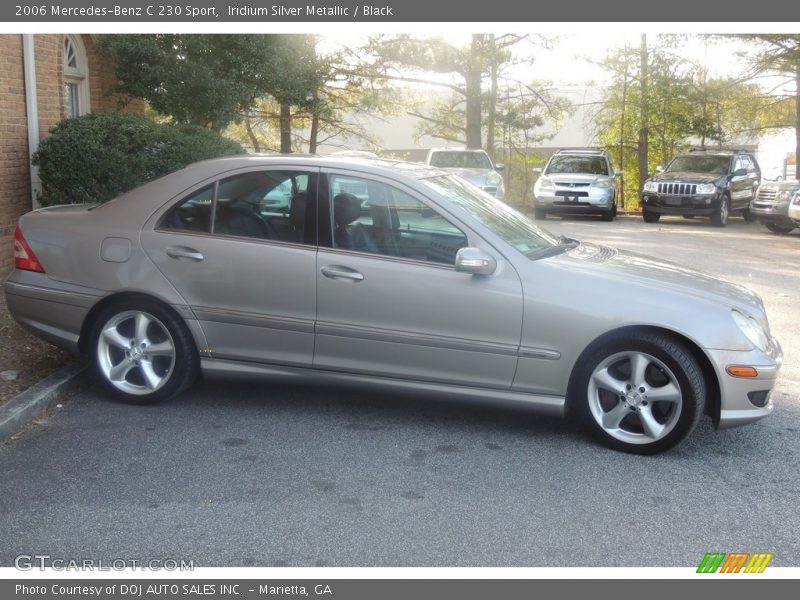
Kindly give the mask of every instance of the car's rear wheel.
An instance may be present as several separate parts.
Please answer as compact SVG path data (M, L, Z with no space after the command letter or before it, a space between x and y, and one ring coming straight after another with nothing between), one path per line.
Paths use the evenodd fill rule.
M643 218L644 222L649 223L656 223L660 220L661 214L651 211L646 208L643 208L642 213Z
M536 220L545 220L547 214L546 210L537 208L535 209L534 210L534 216Z
M725 195L720 201L717 207L711 216L711 221L714 226L723 227L727 224L730 210L730 199Z
M190 333L184 322L168 308L154 300L142 298L121 301L109 306L98 315L92 335L93 360L96 373L107 389L124 401L135 404L147 404L164 400L181 392L195 380L199 366L198 355Z
M701 369L694 356L678 341L664 334L643 332L608 341L595 348L583 362L577 375L574 401L583 420L595 436L606 445L615 449L638 454L652 454L666 450L676 445L693 430L704 410L706 393L705 384Z
M793 226L783 225L776 223L771 222L767 222L763 224L772 232L778 234L788 234L796 228Z

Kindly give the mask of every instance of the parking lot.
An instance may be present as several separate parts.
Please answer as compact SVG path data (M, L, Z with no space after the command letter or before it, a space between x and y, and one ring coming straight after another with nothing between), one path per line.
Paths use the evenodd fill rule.
M627 455L602 448L570 422L513 411L329 389L245 384L198 384L176 400L147 408L110 402L91 382L62 401L62 406L0 448L0 566L11 566L18 554L46 554L63 559L185 559L212 566L696 566L706 552L774 552L773 566L800 566L800 522L796 501L800 494L800 335L796 299L800 293L800 231L782 237L735 217L722 230L701 219L666 218L651 226L632 216L609 223L579 218L550 218L542 224L555 233L653 255L710 272L751 287L765 299L773 333L783 344L785 361L775 396L777 407L773 416L752 426L717 432L705 419L690 438L671 452L651 457Z

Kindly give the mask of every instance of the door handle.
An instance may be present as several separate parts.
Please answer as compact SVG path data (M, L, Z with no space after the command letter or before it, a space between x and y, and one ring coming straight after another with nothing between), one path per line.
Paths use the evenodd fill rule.
M200 252L192 248L181 246L177 246L175 247L170 247L166 249L166 254L173 259L188 259L194 261L201 261L204 259L204 255Z
M321 273L325 276L332 279L343 279L358 282L364 280L363 274L351 268L337 265L338 266L325 266L321 268Z

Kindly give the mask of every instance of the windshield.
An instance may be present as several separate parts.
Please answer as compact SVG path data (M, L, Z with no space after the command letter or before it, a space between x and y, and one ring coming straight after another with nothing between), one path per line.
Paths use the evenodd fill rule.
M563 247L558 238L538 227L528 218L501 201L473 186L462 179L451 176L441 176L421 180L422 183L443 196L479 220L495 234L530 258L540 258L554 248Z
M684 172L701 173L719 175L724 175L728 173L728 169L730 157L724 156L686 155L677 157L668 165L666 172Z
M487 155L482 152L452 151L438 151L431 154L430 165L441 168L469 168L492 169L491 163Z
M582 174L609 175L608 165L605 159L600 157L559 155L553 158L547 168L546 174Z

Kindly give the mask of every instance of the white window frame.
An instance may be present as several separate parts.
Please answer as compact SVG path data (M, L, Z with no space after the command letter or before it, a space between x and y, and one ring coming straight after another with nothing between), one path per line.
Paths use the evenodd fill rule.
M76 86L77 93L75 97L77 105L70 114L64 114L68 118L89 113L91 108L90 103L88 59L85 47L79 35L66 35L63 42L63 66L64 92L66 97L68 86ZM69 111L65 96L65 112ZM74 65L70 65L71 57L74 57ZM67 51L72 48L72 55Z

